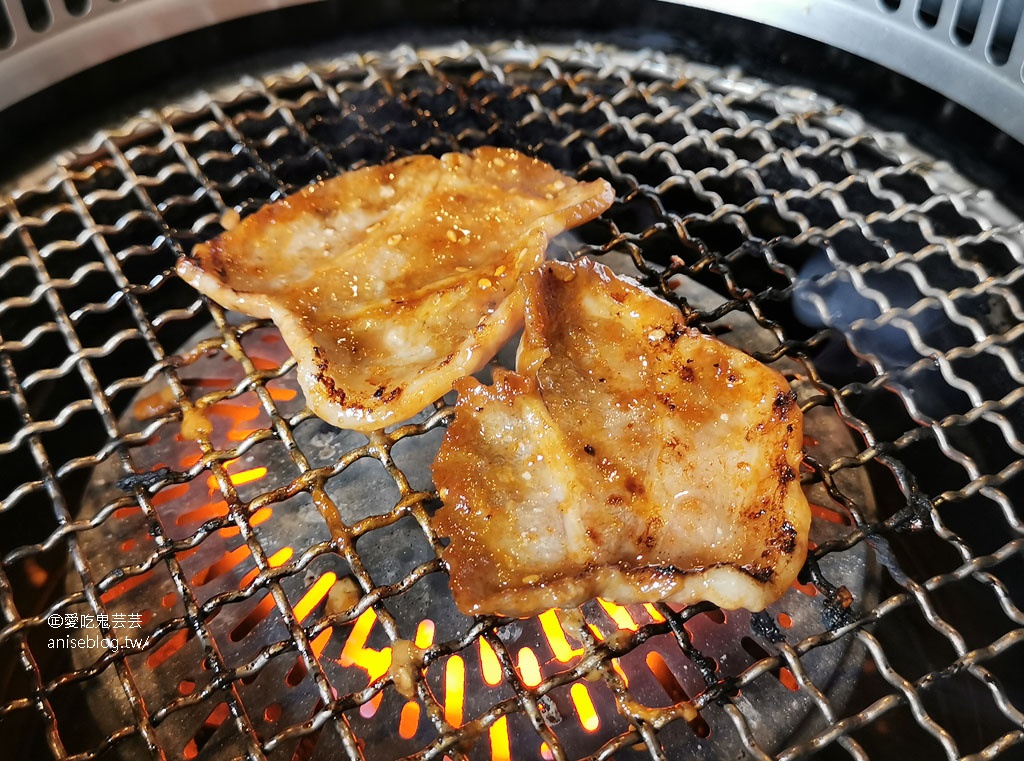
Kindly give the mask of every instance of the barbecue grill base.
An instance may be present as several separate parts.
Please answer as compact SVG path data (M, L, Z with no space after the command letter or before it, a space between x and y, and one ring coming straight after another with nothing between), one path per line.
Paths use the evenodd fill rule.
M180 568L200 606L224 594L224 601L252 591L254 564L236 559L246 552L246 538L231 526L254 524L251 540L269 557L285 557L283 590L294 609L325 574L334 574L338 588L351 588L347 602L354 606L361 595L347 561L326 549L333 536L311 496L303 492L272 507L273 515L260 520L260 508L249 506L235 522L213 506L215 488L198 479L167 491L174 494L156 508L170 540L196 543ZM295 442L317 468L352 462L324 488L347 530L365 520L385 526L357 545L359 560L380 583L398 583L436 559L420 526L409 518L393 521L400 495L388 470L367 451L373 437L335 428L315 419L306 419L294 429ZM205 617L212 644L200 647L193 636L174 647L174 636L191 635L189 626L173 625L162 647L172 652L132 669L138 690L163 705L196 683L196 663L220 659L234 667L290 645L279 611L252 604L258 593L232 605L223 603ZM721 674L740 673L780 641L798 639L822 626L822 606L817 598L793 590L764 614L710 611L688 623L688 632ZM103 521L100 513L138 481L122 478L113 461L95 471L79 518L99 523L100 530L83 536L82 549L101 575L125 559L107 556L111 547L134 547L148 535L140 513ZM665 684L675 684L692 696L704 686L697 670L683 659L669 634L656 635L620 661L630 680L629 698L651 708L665 704ZM441 574L417 581L390 605L401 634L410 638L428 620L436 638L463 640L475 623L458 613ZM293 724L307 720L318 701L313 679L294 679L295 660L277 657L259 671L261 688L241 689L245 709L257 717L279 705L278 723ZM779 748L806 724L812 707L801 701L778 701L780 686L758 684L735 696L765 747ZM163 747L185 749L192 742L203 759L233 758L237 753L229 731L210 731L206 703L194 711L181 711L156 727ZM173 426L135 451L135 466L153 482L178 482L197 447L186 435L195 413L186 413L177 435ZM232 461L231 472L262 476L236 485L242 503L287 489L297 474L285 451L257 445ZM807 674L837 707L855 685L864 654L857 641L847 639L806 659ZM160 630L160 619L183 613L172 577L157 570L107 605L111 614L144 611L150 621L140 635ZM207 351L179 375L199 409L213 385L230 386L245 381L224 376L232 361L216 330L204 330L185 343L183 351L204 347ZM444 430L436 426L437 410L429 408L410 422L427 430L394 450L394 463L416 488L430 489L430 469ZM395 736L404 702L389 693L367 730L356 733L370 759L398 758L409 748ZM683 732L666 758L738 758L744 753L740 742L722 742L724 726L715 726L715 710L706 710L690 726L708 728L716 737L709 742L702 730ZM868 547L859 545L830 557L825 574L864 606L874 601ZM846 428L838 419L815 410L806 419L811 454L823 462L855 453ZM90 689L85 698L101 734L110 736L133 721L121 684L107 679L102 690ZM275 374L293 363L276 330L249 325L241 315L229 315L230 325L246 327L247 354ZM142 388L120 423L122 430L142 435L151 419L177 409L162 378ZM733 313L716 323L725 340L748 351L770 351L772 336L746 314ZM356 689L361 671L340 656L353 627L341 626L321 651L333 685ZM551 649L539 619L501 623L495 633L510 651ZM255 428L259 411L254 399L250 409L219 410L215 403L200 419L212 425L211 439L238 439L238 421ZM569 732L574 719L572 704L549 698L545 716L568 748L583 745L588 733L581 725ZM579 611L561 614L567 641L584 621L615 635L601 604L587 603ZM293 369L277 378L273 389L284 402L283 416L306 415ZM674 291L692 309L714 309L720 297L691 280L680 280ZM469 715L488 710L489 690L478 673L476 686L470 678L464 698ZM78 671L102 661L104 647L75 650L73 664ZM622 275L640 276L628 255L610 253L601 259ZM842 537L835 524L817 523L811 537L819 544ZM872 502L862 472L859 483L847 493L865 508ZM611 692L594 701L598 717L617 713ZM312 612L319 616L343 613L324 598ZM497 358L507 367L514 368L514 340ZM629 606L627 615L654 623L642 606ZM272 757L295 758L297 739ZM516 756L524 761L543 758L539 749ZM312 554L315 560L292 570L288 565ZM777 623L780 612L791 623L784 635ZM329 754L330 737L315 745ZM805 734L824 728L812 721ZM662 657L652 669L649 653ZM795 362L778 368L795 373ZM489 382L489 367L479 377Z
M671 758L678 753L801 757L820 751L858 758L996 756L1024 742L1022 704L1021 466L1021 222L953 168L808 88L775 86L728 69L604 46L512 43L344 54L238 81L118 123L8 195L0 206L0 519L17 530L0 533L0 646L21 679L11 681L0 716L34 718L53 757L320 757L411 756L415 758ZM535 623L467 620L453 611L428 516L435 505L425 473L449 410L438 407L410 427L342 444L354 453L339 460L334 435L302 409L283 350L263 323L239 322L183 285L171 268L181 252L217 233L228 209L243 214L323 175L416 152L442 152L486 143L518 146L586 179L603 175L616 187L617 203L604 217L553 245L555 255L629 255L648 286L688 308L694 321L794 376L811 428L831 433L811 442L805 483L815 507L815 544L799 585L764 618L692 608L584 606L585 624L570 615ZM149 643L110 654L60 652L44 644L72 615L136 615ZM422 645L425 661L401 693L385 675L396 639Z

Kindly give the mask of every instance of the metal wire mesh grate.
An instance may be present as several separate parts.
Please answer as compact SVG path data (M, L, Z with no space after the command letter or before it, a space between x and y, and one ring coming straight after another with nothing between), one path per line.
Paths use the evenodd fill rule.
M9 193L0 204L0 655L5 673L2 722L35 721L54 758L643 758L720 757L991 758L1024 742L1021 479L1022 227L995 200L896 135L881 133L817 94L652 53L514 44L345 56L253 79L142 115L60 159L51 180ZM564 254L628 258L649 286L695 310L694 320L781 368L798 384L811 433L840 429L845 445L828 449L811 440L804 483L815 504L814 547L799 584L764 615L654 605L627 609L600 602L530 622L463 618L452 610L429 516L435 502L425 470L449 412L441 401L409 424L368 438L332 431L309 415L295 391L294 365L265 323L243 320L198 297L172 273L178 254L219 231L225 213L245 213L319 177L412 153L464 150L484 143L517 146L584 178L603 176L617 188L617 203L604 217L554 245ZM54 639L89 634L119 641L72 652Z

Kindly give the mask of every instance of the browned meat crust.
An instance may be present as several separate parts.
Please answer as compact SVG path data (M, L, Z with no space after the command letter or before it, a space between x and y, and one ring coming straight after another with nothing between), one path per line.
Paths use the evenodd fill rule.
M511 150L482 147L470 153L412 157L339 175L262 208L222 236L199 246L177 268L187 282L226 307L275 321L297 361L299 381L311 410L336 426L370 431L407 419L451 389L453 381L481 368L522 324L521 275L541 262L551 236L599 215L613 200L613 191L605 181L579 183L546 164Z
M468 378L459 382L456 412L433 469L444 504L434 518L437 531L452 541L444 553L457 606L465 612L528 616L552 607L569 607L598 596L623 604L659 600L683 603L708 600L726 608L762 609L782 594L795 578L806 556L810 512L797 477L801 459L802 419L793 395L783 376L740 351L684 326L679 310L598 264L584 261L573 264L548 262L527 279L526 326L515 373L499 373L490 388Z

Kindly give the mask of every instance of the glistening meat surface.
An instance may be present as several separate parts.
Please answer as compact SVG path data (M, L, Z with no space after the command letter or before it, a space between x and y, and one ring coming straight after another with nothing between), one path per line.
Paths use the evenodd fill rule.
M451 389L454 380L479 370L522 324L521 274L541 262L550 237L601 214L615 197L606 181L580 183L517 151L484 147L467 154L410 157L387 165L362 168L317 184L263 208L212 241L196 246L190 257L179 262L178 273L194 287L226 307L275 321L298 364L298 379L310 408L321 418L340 427L368 431L409 418Z
M451 541L444 553L457 606L468 614L532 615L551 607L570 607L598 596L623 604L659 600L681 603L708 600L726 608L764 609L793 582L806 556L810 512L798 480L802 439L801 414L785 378L742 352L685 326L678 309L594 262L548 262L527 278L526 326L515 373L498 371L490 388L468 378L459 382L456 412L434 466L434 477L444 503L434 518L436 530Z

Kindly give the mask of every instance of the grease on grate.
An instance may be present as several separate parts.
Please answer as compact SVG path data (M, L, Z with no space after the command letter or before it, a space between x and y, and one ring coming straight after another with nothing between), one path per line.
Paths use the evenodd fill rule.
M331 428L305 412L287 352L273 330L252 322L243 328L244 352L208 352L182 371L195 398L170 411L145 402L160 390L143 389L132 409L176 419L140 451L139 468L171 467L195 475L185 483L158 488L151 501L175 541L195 544L181 562L201 608L206 607L209 631L225 655L236 647L251 655L288 636L278 598L260 592L277 577L313 657L327 678L350 686L360 718L372 723L358 736L371 747L387 747L391 733L408 742L429 735L430 714L421 701L420 684L437 704L437 712L460 737L486 736L494 759L521 740L513 722L498 721L478 726L472 714L508 687L510 677L532 691L576 673L577 681L538 695L538 714L557 728L562 747L572 747L573 735L605 737L620 731L623 716L655 727L679 717L706 735L707 723L689 698L701 690L695 669L673 656L668 620L680 606L623 606L599 599L577 611L548 611L529 621L499 624L497 648L485 637L466 635L466 620L455 610L444 582L420 594L415 581L405 592L402 571L383 571L399 588L369 584L366 596L354 572L387 568L424 529L419 524L396 531L395 513L428 496L414 491L379 500L391 477L383 467L359 469L359 463L394 463L396 442L384 434L368 437ZM301 451L315 453L316 468L303 476L282 460L282 449L263 444L274 423L257 403L224 392L246 384L235 365L240 354L275 379L267 392L289 423ZM735 612L709 623L705 636L731 669L764 656L741 647L753 623L748 612ZM427 470L439 447L442 416L430 407L413 422L436 434L414 438L415 449L402 452L401 478L429 482ZM184 628L161 643L148 662L153 680L163 680L165 672L192 679L195 637ZM308 665L301 654L278 666L290 697L272 694L276 724L294 714L293 704L309 704L312 694ZM169 581L148 576L109 599L111 606L179 604ZM183 746L199 752L214 738L225 717L218 713L205 717ZM816 620L808 597L794 590L780 604L788 620ZM205 452L238 452L223 460L226 484L213 475L202 478ZM420 553L398 564L416 573L439 567L420 538ZM409 608L396 632L410 634L393 638L379 614L385 610ZM757 328L734 317L731 339L758 343ZM107 522L106 542L127 542L134 525ZM864 579L863 560L855 560L843 577L862 594ZM95 505L105 503L105 477L97 471ZM836 447L842 442L819 421L816 433ZM361 547L362 537L391 531L379 545ZM839 661L828 661L815 671L826 682ZM463 644L436 646L438 629ZM206 424L197 428L188 417L199 408ZM146 417L125 422L137 428L151 421ZM696 301L703 293L691 284L688 297ZM837 513L824 526L844 527ZM384 699L392 687L400 700ZM233 517L228 502L239 504ZM332 677L340 667L347 677ZM256 547L267 559L256 560Z

